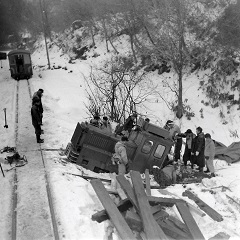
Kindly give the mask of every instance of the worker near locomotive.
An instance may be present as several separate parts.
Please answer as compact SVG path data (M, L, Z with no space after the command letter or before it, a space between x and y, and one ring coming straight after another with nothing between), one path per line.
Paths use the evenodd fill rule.
M184 165L182 159L174 159L174 149L175 141L179 141L179 138L185 135L177 132L175 136L170 135L170 131L144 120L141 116L137 119L137 114L132 114L131 119L135 118L134 123L131 130L127 132L127 136L124 135L126 132L122 127L123 131L112 132L102 130L99 123L98 125L86 122L78 123L73 134L71 139L66 148L66 153L68 160L84 167L90 170L98 173L103 172L112 173L114 172L118 174L118 165L113 162L112 160L115 153L115 146L123 137L127 137L127 141L124 141L124 146L127 152L128 166L128 171L132 170L144 173L146 169L149 169L150 174L153 174L156 182L163 188L169 185L177 183L182 183L199 182L204 178L211 178L209 174L197 170L197 162L194 166L190 160L187 165Z

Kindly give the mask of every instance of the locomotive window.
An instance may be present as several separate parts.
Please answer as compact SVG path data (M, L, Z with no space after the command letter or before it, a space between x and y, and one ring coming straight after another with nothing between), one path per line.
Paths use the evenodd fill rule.
M26 54L24 56L24 63L26 64L30 64L31 63L30 56Z
M145 141L145 142L142 148L142 152L145 153L149 153L151 150L153 145L153 141Z
M15 64L15 60L14 56L10 56L9 58L10 64Z
M161 158L165 150L165 146L161 145L158 145L154 154L155 157L160 158Z

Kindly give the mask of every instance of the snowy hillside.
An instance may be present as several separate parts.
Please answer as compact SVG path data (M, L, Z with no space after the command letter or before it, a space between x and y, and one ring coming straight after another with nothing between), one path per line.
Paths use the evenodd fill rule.
M175 95L173 91L173 86L177 84L176 80L177 78L173 71L159 75L157 70L148 72L146 76L146 84L139 87L139 89L154 86L154 91L151 96L147 96L144 103L137 107L138 113L145 117L149 117L153 123L163 126L168 119L172 119L178 123L183 131L189 128L195 131L196 127L201 126L205 133L210 133L214 139L223 143L227 146L240 139L239 133L240 129L238 124L240 116L238 113L238 105L233 105L229 112L228 101L214 108L208 103L212 100L206 97L206 92L202 90L211 73L210 68L203 71L201 70L185 75L183 82L183 100L184 104L188 110L190 117L184 115L182 119L177 119L174 113L169 107L175 100ZM91 48L83 54L87 60L74 59L74 54L70 49L65 53L62 51L66 48L59 49L57 45L51 43L50 54L51 69L55 69L59 68L59 71L67 71L69 75L76 75L80 78L84 77L85 80L89 78L91 67L99 68L104 65L107 60L111 59L114 49L109 46L111 52L107 52L105 44L99 37L95 47ZM47 60L44 42L42 41L35 45L36 50L32 57L35 70L40 70L40 74L45 69L47 69ZM120 53L120 55L127 56L130 54L128 38L123 36L114 43L115 47ZM64 46L72 46L76 39L68 37L64 41ZM87 87L86 83L79 83L79 94L86 94L84 87ZM82 120L90 117L86 112L86 108L81 115ZM92 41L85 39L82 46L90 46ZM82 31L76 30L73 35L81 36ZM236 73L229 78L239 78ZM229 95L234 94L235 91L229 89ZM56 38L53 42L58 42L60 38ZM39 52L45 53L39 57ZM82 103L79 107L85 109ZM85 104L89 104L86 99Z

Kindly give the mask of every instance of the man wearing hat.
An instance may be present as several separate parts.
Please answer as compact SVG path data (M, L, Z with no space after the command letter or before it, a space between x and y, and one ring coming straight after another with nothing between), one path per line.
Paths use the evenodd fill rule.
M90 124L96 127L100 128L101 126L100 118L99 115L95 114L97 115L94 115L94 118L90 120Z
M205 158L204 154L205 148L205 136L201 127L197 127L196 130L196 134L197 134L193 142L192 151L193 158L194 160L194 164L198 165L199 169L198 167L199 172L203 172L203 169L205 165Z
M101 128L104 132L109 133L111 134L112 132L112 127L109 121L108 122L108 117L104 116L102 122Z
M37 143L43 143L44 141L44 140L40 138L41 134L41 118L39 109L40 103L40 102L39 98L34 98L33 100L33 104L31 109L32 125L34 126L35 130L36 137L37 141Z
M186 143L184 152L183 157L184 166L186 167L187 166L187 162L190 161L191 163L192 169L193 167L193 156L191 154L193 143L193 141L196 136L192 131L191 129L187 129L187 131L186 132L182 134L178 134L179 138L180 137L186 138Z
M126 174L127 171L128 161L127 153L125 144L128 140L128 138L126 136L122 136L120 141L118 141L115 145L115 158L119 159L118 160L118 175L122 175Z
M165 125L164 128L169 131L169 133L170 139L174 141L175 143L174 156L174 160L177 161L180 159L180 154L182 146L182 138L177 135L182 133L181 132L179 126L175 124L174 123L172 120L168 120Z
M131 132L133 127L134 127L135 123L135 119L137 118L137 114L135 113L134 113L128 117L123 125L123 134L127 136L128 137L130 133Z
M41 126L42 124L43 112L43 108L41 99L43 95L44 90L43 89L39 89L38 91L33 94L32 101L32 106L33 104L34 99L38 99L40 102L40 104L38 105L41 121ZM43 129L42 132L43 134Z

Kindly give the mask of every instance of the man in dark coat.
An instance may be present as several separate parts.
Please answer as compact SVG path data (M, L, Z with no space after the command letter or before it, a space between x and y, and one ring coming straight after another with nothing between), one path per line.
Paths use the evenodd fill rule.
M39 89L38 91L33 94L32 101L32 106L33 104L34 99L39 99L40 101L40 102L39 106L38 106L41 119L41 126L42 124L43 112L43 108L41 99L44 91L43 89Z
M196 135L193 133L191 129L186 129L188 130L184 133L178 134L179 137L186 138L186 143L184 152L183 157L184 166L186 167L187 166L187 162L190 161L191 163L192 169L193 167L193 156L191 155L193 143L194 139Z
M122 133L128 137L130 133L132 130L132 129L135 125L135 119L137 118L137 114L135 113L134 113L128 117L123 125L123 130L124 132Z
M199 172L203 172L203 169L205 165L205 158L204 154L205 146L205 137L201 127L197 127L196 129L196 133L197 135L194 139L193 141L192 152L191 154L193 155L193 163L197 164L199 168Z
M37 141L37 143L43 143L44 141L44 140L40 138L41 134L41 114L39 110L39 105L41 104L39 99L38 98L34 98L33 100L33 104L31 109L32 123L33 127L34 125L36 137Z

